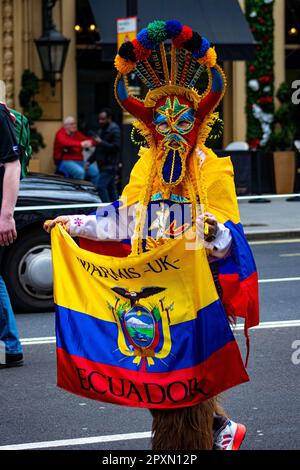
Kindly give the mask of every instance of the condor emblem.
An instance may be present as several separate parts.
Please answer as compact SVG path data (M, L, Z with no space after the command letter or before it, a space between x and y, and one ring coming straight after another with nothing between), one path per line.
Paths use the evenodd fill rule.
M171 322L170 313L173 308L173 304L165 306L165 298L160 298L158 302L152 303L147 299L164 291L165 287L148 287L142 288L139 292L131 291L121 287L115 287L111 289L117 294L115 305L107 304L112 312L119 328L118 341L118 348L123 355L124 353L124 359L134 357L133 361L144 371L150 366L154 364L155 359L161 361L169 355L171 347L170 333L169 326ZM122 298L127 300L122 302Z

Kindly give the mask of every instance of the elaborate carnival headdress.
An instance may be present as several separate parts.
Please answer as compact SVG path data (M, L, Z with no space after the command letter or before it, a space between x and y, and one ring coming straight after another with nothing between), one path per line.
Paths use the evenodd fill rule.
M146 123L150 122L153 117L152 109L160 98L171 95L183 96L192 103L199 116L202 120L215 109L224 94L226 81L224 73L220 67L216 64L217 56L215 49L210 45L209 41L187 26L182 26L180 22L175 20L165 21L155 20L139 32L136 39L122 43L115 60L115 66L119 73L115 84L116 97L122 107L140 120ZM128 86L127 75L134 71L149 91L143 100L136 97L128 92ZM202 93L199 89L199 79L203 72L207 73L207 87ZM165 43L169 39L171 43L170 53L166 50Z
M193 218L196 217L195 208L200 202L204 204L205 194L204 185L200 181L200 167L192 151L196 147L201 150L218 116L214 111L224 94L226 83L224 72L216 63L218 54L206 38L176 20L164 21L156 20L140 31L135 39L122 44L115 59L115 64L118 74L115 83L115 94L120 106L138 119L134 125L145 138L150 148L149 156L153 161L151 172L145 182L144 191L139 200L143 206L147 206L153 194L158 190L165 198L173 192L187 195L194 209ZM134 71L147 90L143 99L132 94L128 85L128 75ZM144 223L145 212L138 216L136 232L141 231ZM136 238L141 234L136 233Z

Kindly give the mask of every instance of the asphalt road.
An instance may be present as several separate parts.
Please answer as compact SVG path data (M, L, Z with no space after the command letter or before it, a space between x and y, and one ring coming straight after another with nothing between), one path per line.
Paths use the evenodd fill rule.
M251 330L251 356L248 370L251 378L250 382L224 393L222 402L230 417L246 424L248 430L243 449L300 449L299 423L300 419L299 389L300 383L300 364L292 363L293 343L300 338L300 321L296 324L282 322L300 320L300 241L294 242L261 243L252 245L258 268L260 280L265 282L260 282L261 320L267 328ZM55 385L55 344L47 339L43 345L38 338L24 345L25 365L19 368L0 370L0 408L1 412L0 427L0 450L5 446L22 445L27 444L27 448L60 449L90 449L117 450L150 449L150 436L151 421L149 411L114 406L81 398L58 389ZM18 314L17 321L22 338L54 337L54 313L38 314ZM244 355L244 340L242 331L237 331L236 335ZM272 325L265 322L281 322Z

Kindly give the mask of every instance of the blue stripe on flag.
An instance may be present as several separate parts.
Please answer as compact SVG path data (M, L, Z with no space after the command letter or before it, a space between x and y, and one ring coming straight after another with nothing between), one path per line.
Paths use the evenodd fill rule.
M244 234L243 228L241 223L235 224L229 220L224 225L229 228L232 236L231 256L224 259L220 260L220 274L231 274L238 273L241 281L245 279L255 272L257 271L255 263L252 252Z
M171 352L167 357L160 359L154 359L154 364L146 369L152 372L167 372L192 367L208 359L214 352L219 350L234 338L221 302L218 300L200 310L196 319L179 324L170 326L172 345ZM119 351L117 342L118 334L118 326L114 323L98 319L89 315L56 305L56 324L57 346L62 348L70 354L86 358L93 361L121 367L131 370L138 370L138 366L134 364L132 356L125 356ZM160 337L160 345L162 340Z

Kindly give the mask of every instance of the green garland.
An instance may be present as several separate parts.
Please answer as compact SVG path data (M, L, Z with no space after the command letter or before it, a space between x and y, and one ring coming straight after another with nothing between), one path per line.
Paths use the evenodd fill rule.
M247 69L246 76L247 100L246 106L247 124L247 140L251 148L265 147L269 139L272 128L272 122L274 111L274 75L273 71L274 61L273 53L274 41L274 27L273 12L274 0L246 0L246 17L249 23L253 35L257 43L256 50L256 55L254 60L246 64Z

